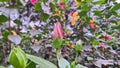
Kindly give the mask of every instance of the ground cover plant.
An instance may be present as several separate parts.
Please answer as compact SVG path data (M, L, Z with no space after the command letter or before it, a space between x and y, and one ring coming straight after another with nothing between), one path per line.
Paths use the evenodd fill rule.
M119 0L0 0L0 68L54 68L120 68L120 4Z

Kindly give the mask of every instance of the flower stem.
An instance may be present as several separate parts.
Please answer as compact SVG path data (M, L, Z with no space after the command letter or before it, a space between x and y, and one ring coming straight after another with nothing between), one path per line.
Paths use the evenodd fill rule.
M75 58L75 62L77 62L78 57L78 53L77 51Z
M59 50L60 49L56 50L56 55L58 62L60 60L59 55Z

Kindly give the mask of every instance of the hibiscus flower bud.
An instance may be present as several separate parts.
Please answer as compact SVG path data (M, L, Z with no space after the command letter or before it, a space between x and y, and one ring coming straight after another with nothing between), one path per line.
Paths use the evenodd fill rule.
M39 2L38 1L38 0L30 0L30 2L33 6L34 5Z
M70 12L70 14L68 15L73 16L73 13L75 12Z
M56 24L55 22L53 34L53 38L60 37L58 38L63 39L63 30L61 25L60 22L57 22Z
M99 47L103 47L104 46L103 43L99 43L98 45Z
M92 30L93 29L95 28L95 25L92 23L90 23L89 26Z
M110 36L108 35L107 34L104 38L106 42L107 41L110 40Z
M67 7L66 6L60 3L58 5L61 10L63 10Z

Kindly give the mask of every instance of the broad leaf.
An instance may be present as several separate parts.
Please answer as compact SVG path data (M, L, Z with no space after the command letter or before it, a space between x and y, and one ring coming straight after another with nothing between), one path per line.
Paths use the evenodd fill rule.
M57 68L57 66L50 62L46 60L36 56L30 55L27 54L27 58L33 62L39 65L40 67L41 68Z
M58 63L59 67L60 68L70 68L70 64L66 59L62 58L61 57Z

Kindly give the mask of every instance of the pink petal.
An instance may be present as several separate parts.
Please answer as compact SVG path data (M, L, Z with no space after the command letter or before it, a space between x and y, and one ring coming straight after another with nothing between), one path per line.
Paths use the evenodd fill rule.
M104 46L103 43L99 43L98 46L103 47Z
M58 37L58 35L57 24L54 25L53 37L54 38Z
M58 38L63 39L63 30L61 25L60 22L56 22L54 26L53 37L53 38L60 37Z
M63 39L63 30L61 25L60 22L55 23L57 24L57 28L59 37L62 39Z
M66 6L61 4L62 3L58 3L59 8L63 10L67 7Z
M60 7L59 5L60 9L64 10L66 7L65 5L60 5Z
M34 5L39 1L37 0L30 0L31 4Z

